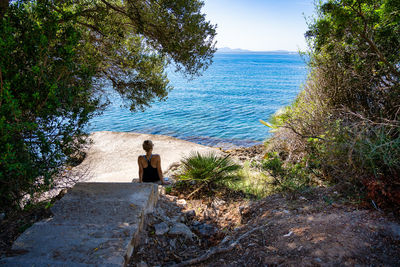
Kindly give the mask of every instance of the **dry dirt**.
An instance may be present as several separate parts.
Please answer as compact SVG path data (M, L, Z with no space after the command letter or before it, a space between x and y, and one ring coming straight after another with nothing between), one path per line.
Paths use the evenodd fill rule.
M191 263L186 266L354 266L400 266L400 226L395 218L375 210L360 209L353 205L342 204L341 197L334 189L319 188L295 199L289 199L281 195L274 195L259 201L253 202L240 201L226 202L220 199L208 203L198 200L188 200L185 205L177 204L177 197L167 195L162 197L158 207L165 210L169 217L176 217L190 210L195 210L195 217L184 220L185 224L192 227L194 221L201 222L206 222L218 228L219 232L207 238L201 236L193 241L166 235L154 235L154 224L162 222L160 218L154 217L150 218L142 241L146 241L138 249L131 262L131 266L135 266L139 263L151 266L168 266L181 263L198 257L213 249L227 247L230 242L235 240L254 229L258 229L240 240L236 246L224 253L217 253L207 259L196 264ZM221 245L223 238L228 241ZM171 247L171 240L175 240ZM180 199L178 203L184 202Z
M290 197L279 194L273 195L258 201L248 201L240 195L233 195L230 191L217 197L194 200L185 199L185 194L165 195L161 197L158 207L170 218L182 218L177 221L185 223L199 238L188 240L181 236L161 235L155 235L154 225L161 223L164 220L155 214L149 217L142 239L142 245L138 247L129 266L400 266L400 223L399 216L373 209L372 205L362 207L348 201L346 197L340 194L341 189L334 187L328 188L314 188L305 193ZM235 149L227 152L241 161L262 157L262 145L246 149ZM210 236L202 236L197 232L195 227L199 222L216 227L217 232ZM188 216L194 211L195 216Z

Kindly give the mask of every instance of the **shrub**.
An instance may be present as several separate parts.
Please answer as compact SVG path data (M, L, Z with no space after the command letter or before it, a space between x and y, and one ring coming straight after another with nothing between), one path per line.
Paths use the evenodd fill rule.
M387 123L386 125L370 125L358 130L359 137L355 136L355 140L352 149L351 165L355 168L361 168L362 180L361 181L367 190L368 197L376 201L379 206L391 206L400 204L400 135L397 134L400 132L400 124L396 127L389 127Z
M276 156L267 160L266 166L276 175L289 175L293 171L298 172L302 168L305 174L311 165L315 166L312 176L316 170L316 176L330 182L334 182L357 187L360 193L366 190L367 195L381 205L395 206L400 207L400 148L399 144L400 128L400 72L398 68L400 64L400 13L396 12L400 7L398 1L388 0L371 1L359 0L330 0L322 2L318 5L318 16L310 25L310 30L306 33L310 46L310 60L309 64L311 71L302 91L291 106L272 118L272 122L278 123L278 128L266 145L269 152L276 152Z
M87 125L91 118L102 111L109 101L103 89L110 85L121 96L132 111L145 109L155 100L164 100L171 88L166 72L166 67L173 62L176 69L190 77L199 74L210 65L215 51L215 26L209 23L201 12L202 2L198 0L184 1L178 4L174 1L145 1L140 0L114 1L72 1L32 0L2 1L0 3L0 212L22 209L27 199L33 200L54 186L54 180L64 176L66 165L78 164L86 141Z
M258 162L254 161L251 163L246 161L238 172L238 179L230 180L223 180L223 185L236 192L240 192L244 193L246 197L260 199L266 197L272 193L273 193L274 189L271 185L274 182L272 177L264 173L260 168Z
M195 152L181 160L182 166L182 171L179 177L180 181L191 181L196 185L196 189L188 196L188 198L198 192L202 189L206 189L211 190L217 186L221 181L226 180L233 179L237 177L236 173L240 168L240 166L236 164L231 160L229 156L220 156L213 152L208 153L203 155L198 152Z
M49 11L47 1L39 1L34 5L12 1L5 17L0 18L0 212L22 209L24 205L23 200L31 199L52 187L54 176L62 170L64 165L77 151L81 150L85 140L84 127L99 107L99 102L92 91L92 77L95 72L90 62L81 62L78 50L81 33L73 22L58 23L61 19L61 13Z
M315 166L306 166L305 162L295 163L285 162L281 159L277 153L270 153L272 152L266 154L266 156L262 163L262 169L268 171L274 179L273 185L275 190L282 192L294 193L299 191L303 191L310 186L315 184L312 178L315 174L314 170Z

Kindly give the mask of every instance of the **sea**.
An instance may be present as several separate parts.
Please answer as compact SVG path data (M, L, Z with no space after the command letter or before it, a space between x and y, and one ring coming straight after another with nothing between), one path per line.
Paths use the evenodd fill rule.
M101 115L92 119L89 125L89 132L102 131L136 132L141 133L166 135L209 146L220 147L226 149L238 147L247 147L261 143L270 135L269 128L259 122L260 119L267 121L271 115L294 100L306 79L308 71L306 60L297 53L285 52L254 52L250 53L215 53L213 63L200 77L189 80L180 73L172 70L168 70L168 77L174 89L170 92L166 101L157 101L144 111L132 112L124 106L121 98L115 93L110 92L109 96L111 103Z

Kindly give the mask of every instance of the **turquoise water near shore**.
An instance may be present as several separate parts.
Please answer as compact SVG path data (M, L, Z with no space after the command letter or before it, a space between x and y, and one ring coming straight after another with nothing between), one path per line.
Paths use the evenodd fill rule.
M291 103L295 98L306 78L307 68L303 59L296 53L215 53L214 62L201 77L188 81L180 73L170 72L168 76L174 89L170 93L166 102L156 102L144 112L131 113L127 108L121 107L122 101L115 93L110 98L112 103L101 116L93 118L89 127L89 131L111 131L134 132L167 135L205 145L227 148L238 146L249 146L261 143L269 134L269 129L260 123L259 119L266 120L280 108Z

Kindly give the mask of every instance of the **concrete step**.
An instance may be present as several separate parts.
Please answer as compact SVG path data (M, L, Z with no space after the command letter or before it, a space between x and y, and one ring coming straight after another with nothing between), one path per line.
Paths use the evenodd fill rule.
M154 184L124 183L78 183L59 201L52 207L53 217L36 223L22 234L13 244L13 249L27 251L26 253L18 256L5 258L0 261L0 265L5 266L125 266L129 261L138 240L138 235L143 226L145 215L151 211L158 201L158 186Z

